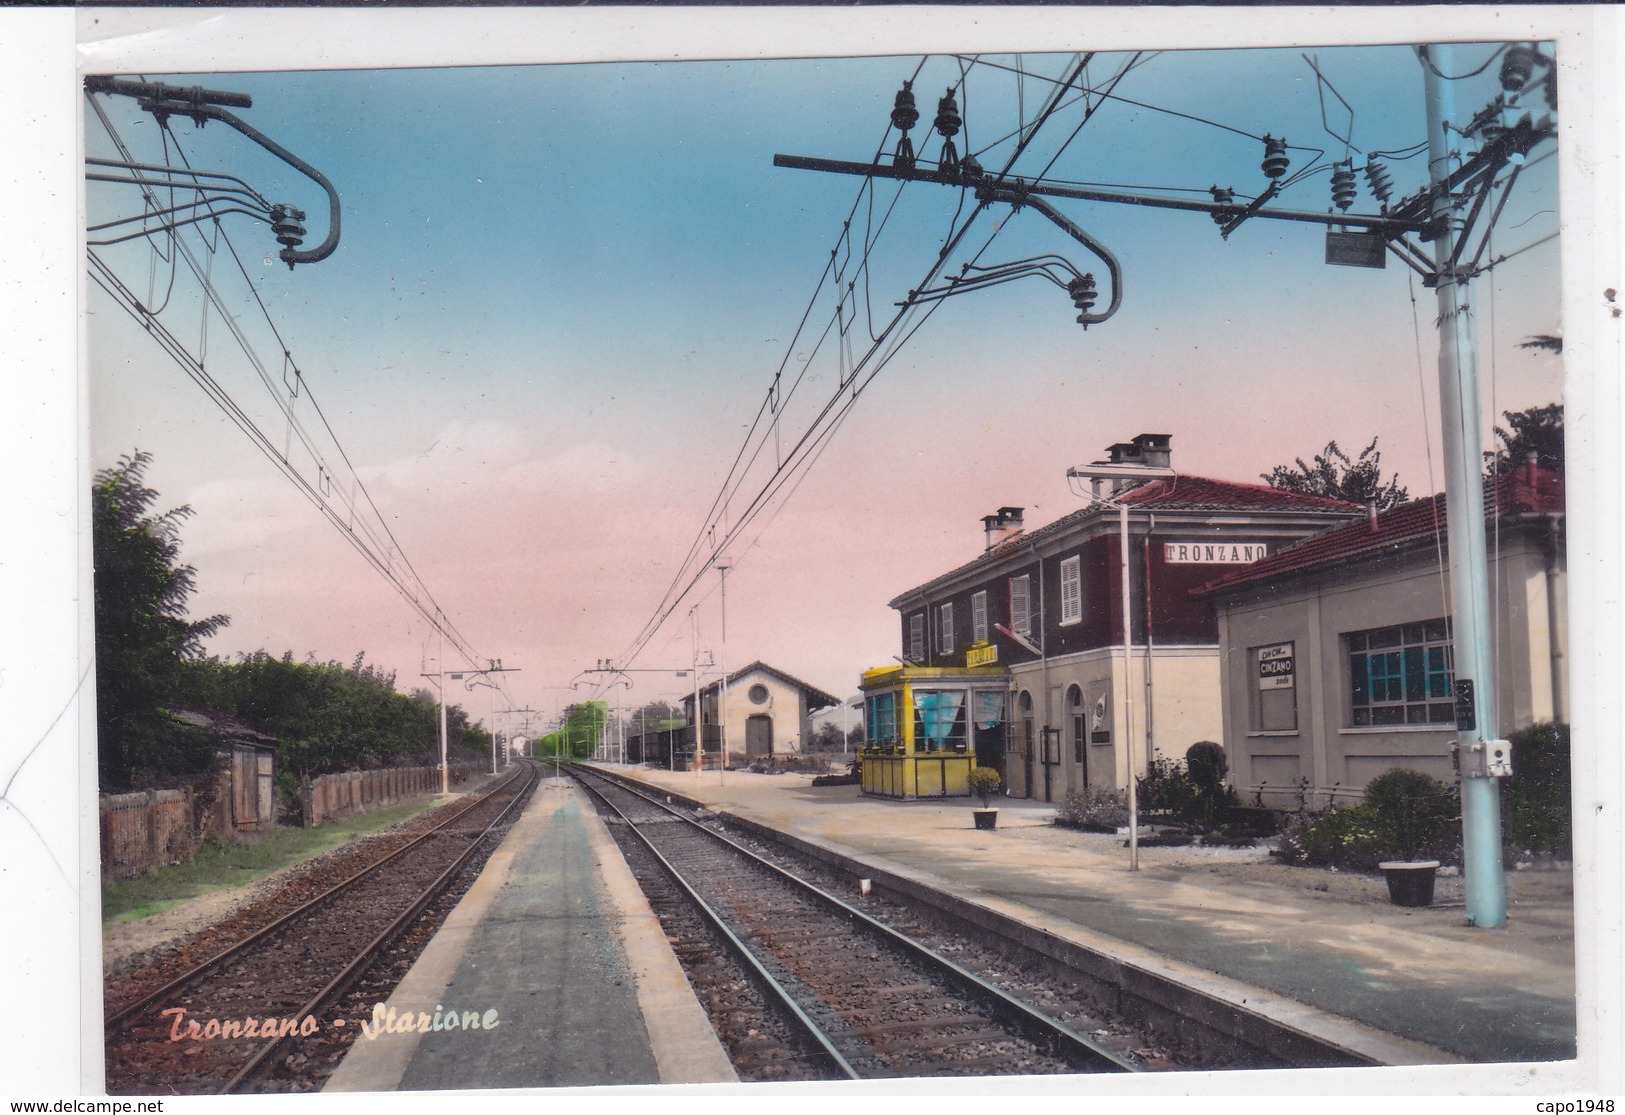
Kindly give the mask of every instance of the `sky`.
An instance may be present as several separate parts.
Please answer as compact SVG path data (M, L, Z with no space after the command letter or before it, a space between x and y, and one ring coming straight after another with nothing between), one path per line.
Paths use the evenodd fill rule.
M99 1055L93 1017L99 978L93 752L87 491L91 474L138 448L155 454L148 478L166 506L191 505L182 555L199 569L194 611L233 617L209 648L222 656L261 648L348 662L360 651L413 686L440 653L428 625L127 315L85 278L84 228L119 203L83 181L80 155L108 142L77 88L82 72L167 74L255 95L243 117L327 174L343 198L341 243L330 259L289 272L248 217L226 218L226 230L305 382L291 412L329 462L350 462L380 513L375 525L470 649L521 670L503 678L514 705L552 711L592 690L567 688L601 657L648 667L686 665L700 648L733 665L759 658L838 694L899 649L889 598L979 553L981 515L1019 504L1036 526L1075 509L1064 470L1139 432L1169 432L1181 471L1243 481L1336 439L1351 449L1378 435L1385 462L1417 496L1439 486L1432 299L1405 271L1325 267L1316 227L1250 221L1224 242L1206 216L1058 202L1124 263L1124 303L1112 320L1081 330L1063 291L1035 278L945 300L868 383L810 470L727 544L726 645L715 570L673 605L666 591L693 578L717 496L777 373L806 375L756 459L783 453L850 369L820 337L835 313L818 280L833 257L864 309L850 323L852 353L922 278L961 210L955 189L917 184L902 194L858 281L841 227L874 231L858 179L772 168L774 152L866 161L880 148L894 92L915 70L924 126L964 55L1023 66L1027 79L979 65L968 70L964 141L981 150L1032 117L1069 50L1097 49L1090 80L1105 83L1143 49L1116 94L1237 128L1242 135L1120 100L1101 106L1051 170L1069 180L1257 192L1261 133L1289 138L1294 170L1342 145L1326 134L1308 52L1355 113L1349 139L1362 153L1421 141L1421 71L1406 49L1334 50L1329 43L1556 39L1563 79L1562 153L1528 173L1497 227L1496 255L1567 230L1477 282L1486 413L1568 401L1577 722L1614 724L1618 657L1619 353L1608 289L1618 285L1618 10L1605 6L1284 9L944 8L422 10L5 9L0 71L29 91L7 121L12 158L0 172L10 266L0 271L0 333L27 372L8 383L0 461L13 491L0 582L23 636L0 641L2 883L23 889L32 917L6 920L15 1001L0 1039L39 1089L74 1093ZM282 404L241 359L218 313L205 325L195 280L168 285L168 264L139 243L101 250L148 305L169 297L167 322L324 497L345 489L298 449ZM312 240L326 234L322 196L223 126L176 125L188 156L310 212ZM980 214L949 267L969 261L997 225L983 265L1052 253L1099 272L1085 251L1033 214ZM280 383L281 349L227 251L212 264L223 300ZM1077 124L1077 108L1047 123L1014 172L1036 175ZM163 149L127 103L108 110L139 160ZM1581 919L1587 978L1618 984L1617 961ZM1575 875L1582 904L1617 893L1617 827L1603 875ZM677 696L671 674L632 673L631 701ZM1567 366L1515 347L1529 334L1561 331ZM766 478L758 464L726 506L724 538ZM1325 210L1324 173L1293 187L1282 204ZM1595 750L1598 786L1619 785L1617 753ZM1542 1066L1547 1088L1591 1080L1570 1066ZM1464 113L1482 105L1489 74L1461 82ZM1415 158L1391 168L1401 195L1422 180ZM1193 49L1268 44L1269 53L1193 53ZM926 159L940 146L923 125L913 136ZM486 692L463 698L483 720ZM1489 52L1463 46L1469 69Z
M1076 508L1064 471L1143 431L1171 433L1177 468L1243 482L1335 441L1356 451L1377 436L1385 462L1417 496L1440 488L1432 296L1409 271L1326 267L1320 225L1252 220L1225 241L1207 215L1079 201L1060 206L1123 262L1121 311L1085 331L1063 289L1034 277L942 301L884 366L855 363L975 204L958 186L867 187L862 178L773 167L776 152L865 161L884 145L894 93L911 78L923 113L912 139L926 160L942 148L930 127L938 96L954 85L966 127L955 143L1000 169L1072 56L1032 53L381 69L147 75L252 95L241 116L327 175L343 199L339 247L327 260L290 269L275 263L268 229L244 216L189 233L198 262L264 367L264 384L191 273L146 237L97 250L254 423L348 526L371 497L392 568L411 567L411 593L455 629L448 670L503 660L503 703L551 713L594 692L600 658L628 668L627 703L675 697L690 685L667 668L764 661L838 695L899 650L891 597L979 553L981 515L1015 504L1038 526ZM97 469L138 448L154 455L147 479L166 505L190 505L183 557L198 570L194 612L232 617L208 648L223 657L262 649L348 663L360 652L411 687L439 668L440 637L130 316L93 285L86 301L91 455ZM1288 138L1293 168L1386 150L1398 197L1425 181L1422 70L1410 48L1309 47L1270 50L1098 52L1087 82L1113 99L1064 105L1038 131L1011 172L1203 199L1214 183L1259 193L1263 133ZM1481 280L1487 415L1562 400L1562 362L1516 347L1533 333L1560 333L1556 158L1531 166L1499 220L1494 254L1528 248ZM137 162L160 163L175 143L193 166L232 174L308 213L309 244L327 234L324 195L227 127L175 120L170 141L128 97L97 97L108 119L86 110L86 154L111 158L110 126ZM1109 287L1102 263L1032 210L979 213L946 266L1062 255ZM865 389L819 452L752 520L739 519L845 376ZM133 187L90 182L85 201L92 224L140 211ZM1330 205L1326 172L1285 190L1277 206L1324 213ZM1494 65L1455 85L1463 122L1498 90ZM756 463L710 519L730 466L743 453ZM1459 47L1459 69L1478 69L1495 47ZM777 373L771 429L749 436ZM702 561L715 552L732 562L726 592ZM484 720L491 696L452 692ZM293 424L314 431L318 457L299 449Z

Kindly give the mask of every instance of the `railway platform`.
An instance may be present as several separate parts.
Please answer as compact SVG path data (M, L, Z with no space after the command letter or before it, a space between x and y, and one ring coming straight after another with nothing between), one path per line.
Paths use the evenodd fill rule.
M507 837L388 1001L377 1006L324 1090L333 1092L516 1088L563 1088L732 1082L734 1073L642 893L584 793L567 778L545 777ZM408 1020L428 1021L426 1032ZM456 1029L444 1024L455 1013Z
M1264 849L1142 848L1133 872L1123 838L1056 827L1051 804L1002 797L997 830L975 830L966 800L900 801L862 796L856 786L813 787L809 775L609 768L725 815L779 831L884 874L918 880L1119 962L1159 973L1312 1031L1325 1032L1387 1064L1562 1062L1576 1056L1575 927L1572 877L1567 870L1510 872L1508 925L1491 930L1466 925L1460 878L1440 878L1432 908L1392 906L1381 878L1275 864Z

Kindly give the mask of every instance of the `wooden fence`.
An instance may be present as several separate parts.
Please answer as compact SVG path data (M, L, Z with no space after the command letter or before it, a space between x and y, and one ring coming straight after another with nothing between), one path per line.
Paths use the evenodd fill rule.
M420 795L439 792L442 784L438 765L403 768L388 768L324 775L309 780L299 791L303 827L315 827L336 819L385 807ZM477 762L449 764L450 782L455 785L485 770L484 764Z
M103 879L108 880L132 878L152 868L186 861L192 857L201 841L201 835L196 829L191 791L162 789L102 796L100 802L100 829Z

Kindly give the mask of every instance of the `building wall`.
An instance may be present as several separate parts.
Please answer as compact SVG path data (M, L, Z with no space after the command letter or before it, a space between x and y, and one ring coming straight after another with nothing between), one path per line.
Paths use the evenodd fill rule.
M806 711L801 689L768 672L755 671L729 683L725 702L727 751L732 756L745 756L747 741L747 720L754 715L772 716L772 754L799 754L810 733L809 715ZM704 695L708 721L715 722L718 691L714 690ZM749 693L756 684L767 689L767 699L758 704L751 701Z
M1181 760L1190 744L1202 739L1219 740L1224 729L1217 647L1157 647L1149 661L1149 699L1145 647L1138 647L1125 666L1121 647L1099 649L1048 661L1029 663L1011 670L1010 731L1007 737L1006 775L1012 795L1046 799L1042 757L1035 753L1030 764L1022 744L1021 694L1032 697L1035 745L1042 745L1042 728L1060 728L1058 763L1051 768L1047 800L1061 801L1067 793L1086 787L1124 789L1129 775L1130 696L1135 761L1142 772L1151 759ZM1098 729L1093 722L1100 697L1105 696L1105 714ZM1080 713L1084 719L1081 749L1073 720ZM1074 688L1081 700L1076 708L1068 698Z
M1449 783L1455 778L1450 749L1456 738L1453 722L1361 728L1352 725L1348 634L1442 618L1449 613L1448 590L1432 551L1330 576L1255 588L1244 598L1220 602L1224 738L1235 788L1249 802L1256 798L1275 808L1320 807L1357 801L1369 780L1396 766L1418 769ZM1499 732L1504 734L1554 715L1552 661L1544 554L1528 537L1505 537L1491 570L1497 617ZM1293 644L1296 728L1264 728L1255 648Z

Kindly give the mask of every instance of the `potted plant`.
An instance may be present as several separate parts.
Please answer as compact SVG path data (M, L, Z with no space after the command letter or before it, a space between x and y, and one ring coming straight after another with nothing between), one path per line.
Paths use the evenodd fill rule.
M998 811L991 803L993 795L1001 788L1002 778L998 771L992 768L978 766L971 769L968 776L969 791L980 800L981 808L972 810L976 829L996 829Z
M1374 812L1384 845L1392 857L1377 863L1387 882L1391 903L1408 907L1426 907L1432 904L1435 876L1440 864L1437 854L1448 843L1459 813L1454 792L1441 782L1421 772L1407 769L1394 769L1373 780L1366 789L1366 805Z

